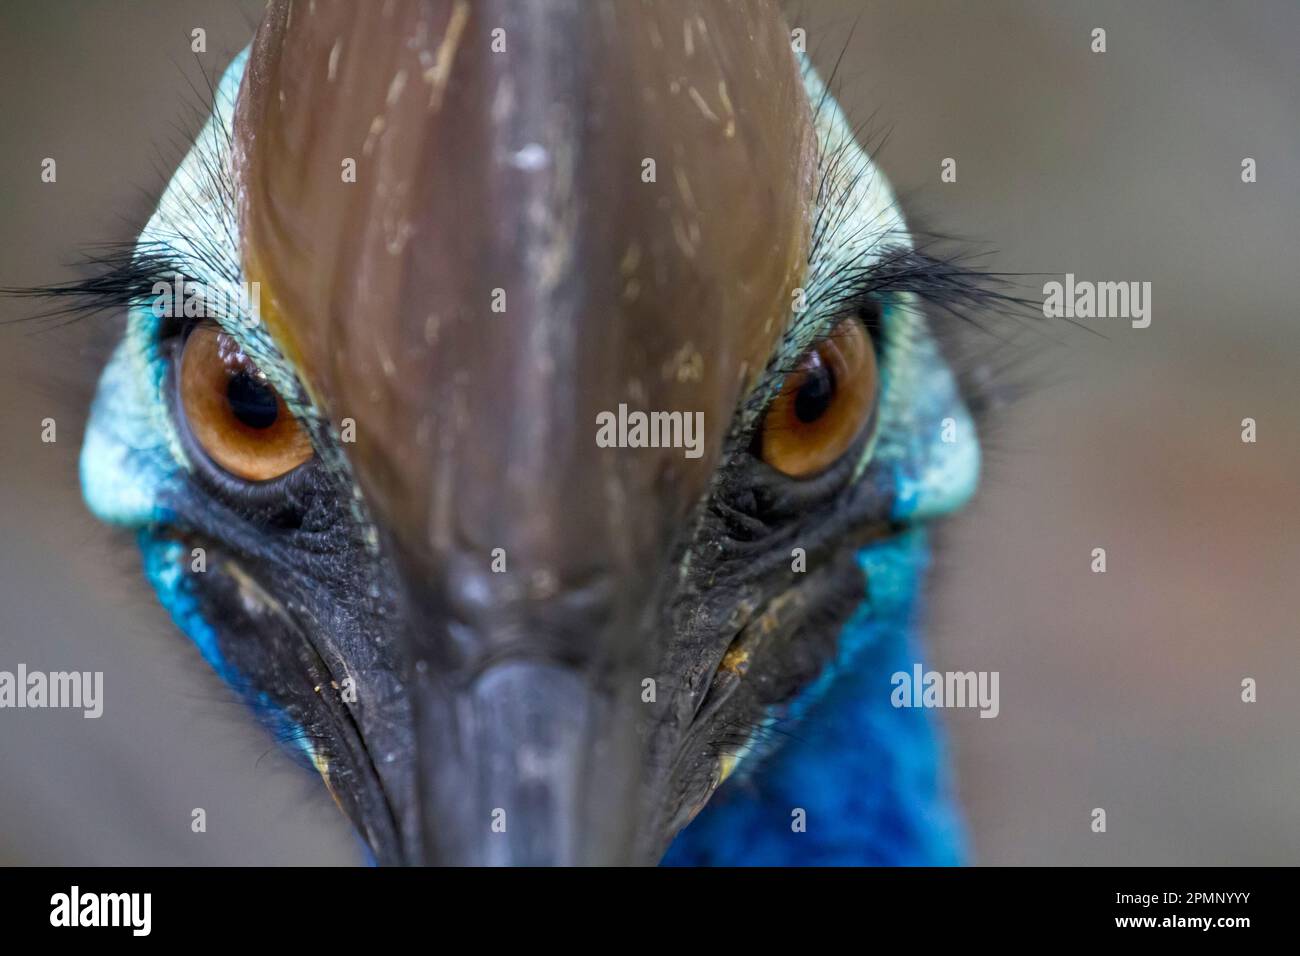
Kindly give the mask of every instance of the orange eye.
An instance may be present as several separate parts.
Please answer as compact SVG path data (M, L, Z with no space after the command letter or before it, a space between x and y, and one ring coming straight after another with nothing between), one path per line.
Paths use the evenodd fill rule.
M828 339L806 354L797 369L788 376L781 390L765 414L760 433L760 452L762 459L778 471L795 478L810 477L830 467L851 446L871 418L877 394L877 364L869 335L860 320L848 319L839 324Z
M310 458L313 450L306 432L288 410L280 395L232 337L213 328L198 327L186 339L180 365L180 398L191 433L215 463L231 474L250 481L265 481L285 474Z

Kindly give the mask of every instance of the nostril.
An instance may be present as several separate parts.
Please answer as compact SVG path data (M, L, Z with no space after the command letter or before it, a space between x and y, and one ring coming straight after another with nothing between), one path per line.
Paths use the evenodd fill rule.
M514 589L509 581L493 581L490 569L474 567L465 559L454 559L448 562L446 576L446 590L450 613L457 619L468 623L481 622L490 610L505 603L512 597Z
M479 622L490 612L502 610L556 608L556 613L594 625L603 623L612 608L617 591L613 577L602 571L579 578L562 579L551 569L505 553L504 549L495 549L489 554L462 552L449 555L443 561L444 588L450 612L468 623Z

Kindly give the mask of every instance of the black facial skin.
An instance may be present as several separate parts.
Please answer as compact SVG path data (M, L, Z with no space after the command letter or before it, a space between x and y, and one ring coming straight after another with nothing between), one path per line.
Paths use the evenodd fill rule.
M730 454L706 507L692 546L695 558L681 590L673 597L665 675L686 674L686 682L672 703L674 766L663 807L672 814L661 823L662 850L702 807L718 784L718 756L746 745L757 722L797 696L833 658L842 626L867 595L868 585L853 555L864 542L899 531L871 519L888 513L889 489L871 470L853 486L848 481L872 427L870 422L854 445L824 474L802 481L782 475L755 457L751 448ZM792 571L794 547L806 551L806 571ZM721 666L729 650L747 660L741 668Z
M241 677L238 688L281 737L303 732L324 761L328 786L382 865L490 861L475 838L465 839L466 821L441 832L419 779L415 698L424 690L407 654L412 619L427 619L429 607L415 609L402 590L382 528L378 553L367 547L348 484L315 458L282 478L256 484L233 478L214 465L188 433L177 402L175 412L194 472L175 499L160 502L180 518L158 533L207 550L206 572L185 571L225 658ZM852 555L864 541L892 532L872 518L887 514L891 490L871 470L854 484L849 479L874 422L838 462L822 475L800 481L779 473L754 456L752 435L732 435L710 496L681 529L672 562L653 570L657 599L640 624L644 660L597 675L556 648L531 654L530 663L553 670L558 682L622 684L611 691L639 695L644 677L654 676L658 693L634 711L641 748L628 765L609 765L638 794L626 808L625 829L610 832L602 861L653 864L719 785L719 757L744 745L758 720L798 694L833 657L840 628L866 594L867 583ZM569 849L521 834L508 862L574 862ZM593 627L580 601L556 604L577 633ZM807 551L807 571L791 570L794 547ZM453 801L462 781L447 778Z

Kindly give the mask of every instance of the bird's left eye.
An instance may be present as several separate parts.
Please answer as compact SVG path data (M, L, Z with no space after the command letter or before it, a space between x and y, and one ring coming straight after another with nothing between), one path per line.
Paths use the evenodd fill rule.
M180 362L179 387L181 403L190 432L210 458L224 470L247 481L266 481L288 473L313 455L312 445L302 425L290 413L282 397L231 336L214 328L201 326L193 330L185 341Z
M877 396L877 365L871 340L862 322L854 318L843 321L824 342L809 350L785 382L765 415L760 431L760 457L775 469L794 478L808 478L828 469L849 449L870 420Z

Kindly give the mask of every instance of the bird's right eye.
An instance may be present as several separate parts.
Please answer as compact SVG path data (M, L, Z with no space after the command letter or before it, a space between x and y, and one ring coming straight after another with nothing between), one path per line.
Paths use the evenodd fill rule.
M312 457L313 449L305 429L291 413L279 393L231 336L210 326L198 326L187 337L182 350L179 378L180 403L191 434L213 462L230 474L248 481L267 481L286 474Z

